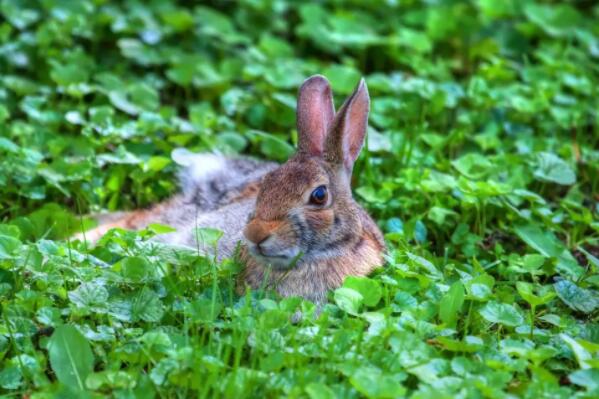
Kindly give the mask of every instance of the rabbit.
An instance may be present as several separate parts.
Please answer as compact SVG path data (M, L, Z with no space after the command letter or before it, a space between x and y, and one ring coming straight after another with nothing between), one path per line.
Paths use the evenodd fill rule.
M299 296L322 304L326 299L327 292L340 286L347 276L364 276L383 264L385 245L381 231L365 210L352 198L351 185L352 169L365 140L370 101L366 84L363 78L336 114L330 84L322 75L316 75L307 79L299 89L297 108L298 151L283 165L253 160L228 158L213 154L174 153L174 159L188 167L182 174L183 193L147 211L136 211L100 226L87 235L94 241L109 229L115 227L138 229L155 222L167 224L177 228L177 232L156 237L161 241L196 247L193 228L198 226L215 227L225 232L217 247L218 257L231 257L241 240L238 255L245 267L238 277L237 290L240 295L248 288L271 288L283 296Z

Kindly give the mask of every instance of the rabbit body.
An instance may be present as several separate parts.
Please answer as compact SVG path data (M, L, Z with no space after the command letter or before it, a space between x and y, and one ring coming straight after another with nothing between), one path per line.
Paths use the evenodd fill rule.
M159 235L155 239L168 243L196 247L200 244L195 233L197 226L221 229L225 233L218 243L217 254L219 258L231 256L241 241L240 259L246 265L238 280L238 290L241 294L248 286L254 289L265 287L274 289L284 296L300 296L319 302L324 302L328 290L339 287L347 275L364 276L383 263L384 241L380 230L364 209L353 200L350 184L353 166L361 150L366 132L369 104L368 90L363 80L336 113L329 84L324 77L318 75L306 80L300 89L297 108L298 153L282 165L242 158L229 158L213 154L192 154L181 149L173 153L174 160L184 166L181 178L182 193L148 210L135 211L100 226L84 236L93 242L112 227L139 229L151 223L167 224L175 228L176 232Z
M205 252L211 252L213 248L204 248L201 241L195 233L197 228L208 227L223 231L223 237L219 240L216 254L218 259L231 256L242 238L243 227L255 205L255 199L261 177L278 167L276 163L259 161L248 158L232 158L210 153L191 154L185 151L175 151L172 158L184 167L179 177L181 189L181 193L164 202L149 209L105 215L98 218L100 223L99 227L75 237L95 242L111 228L120 228L138 230L146 227L152 223L164 224L174 228L175 232L155 236L153 240L171 244L199 248Z

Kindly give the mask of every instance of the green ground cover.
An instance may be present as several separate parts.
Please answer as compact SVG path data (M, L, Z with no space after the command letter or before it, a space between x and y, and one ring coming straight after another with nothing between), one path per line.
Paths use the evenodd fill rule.
M192 5L184 1L0 0L0 394L4 397L285 397L544 398L599 397L599 6L594 1L450 1L309 1L253 0ZM64 239L90 222L76 215L149 206L177 191L177 168L169 156L174 147L248 154L283 162L295 148L295 94L304 78L318 72L330 79L338 104L364 75L373 98L367 147L355 168L355 195L381 225L389 246L386 266L368 278L352 278L333 293L318 320L310 318L314 305L296 298L280 299L265 291L239 298L232 289L240 265L151 244L147 238L162 231L160 226L138 233L113 230L94 249ZM294 325L289 319L299 308L308 317Z

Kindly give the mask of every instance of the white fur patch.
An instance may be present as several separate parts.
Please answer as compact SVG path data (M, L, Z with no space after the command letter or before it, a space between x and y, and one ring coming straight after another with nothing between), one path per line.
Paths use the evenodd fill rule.
M172 151L171 156L174 161L178 164L185 167L187 176L193 181L201 181L222 171L226 166L226 159L222 156L210 153L193 153L183 148L179 148Z

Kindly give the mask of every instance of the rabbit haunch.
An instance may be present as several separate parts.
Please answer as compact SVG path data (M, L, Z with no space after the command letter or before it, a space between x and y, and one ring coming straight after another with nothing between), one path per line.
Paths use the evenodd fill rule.
M156 236L157 241L197 247L196 227L214 227L224 232L217 249L219 257L231 256L241 240L241 259L246 265L237 282L241 293L247 285L253 288L270 287L285 296L296 295L319 301L325 300L327 290L340 286L348 275L364 276L383 263L384 242L380 230L364 209L353 200L350 184L353 166L363 146L369 109L369 97L365 82L361 81L339 110L335 112L330 85L324 77L317 75L306 80L299 90L297 110L298 152L283 165L242 158L228 158L212 154L193 154L180 149L173 153L174 160L185 167L180 175L182 193L148 210L134 211L100 226L84 235L93 242L112 227L139 229L151 223L164 223L176 228L177 232ZM314 201L314 193L318 193L318 201Z

